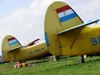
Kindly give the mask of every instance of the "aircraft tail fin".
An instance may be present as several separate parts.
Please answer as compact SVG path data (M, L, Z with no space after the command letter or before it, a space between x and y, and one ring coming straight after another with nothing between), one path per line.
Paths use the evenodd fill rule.
M45 17L45 27L44 25L45 36L46 44L48 48L50 53L56 55L62 55L61 42L62 44L61 39L58 35L59 34L65 31L66 31L66 30L78 25L83 23L83 22L79 16L77 14L69 5L65 3L60 1L57 1L53 3L48 7ZM74 34L74 38L73 37L72 43L74 39L75 40L75 39L80 31L85 27L83 26L81 27L80 27L74 31L71 32Z
M18 49L22 47L22 46L16 38L10 35L6 36L3 40L2 45L2 50L10 52L11 51L17 50Z
M57 6L55 10L59 20L60 24L61 25L57 27L57 32L62 32L64 30L69 29L73 27L83 23L83 22L79 16L77 14L70 6L66 4L67 5L60 6L60 4L58 8Z

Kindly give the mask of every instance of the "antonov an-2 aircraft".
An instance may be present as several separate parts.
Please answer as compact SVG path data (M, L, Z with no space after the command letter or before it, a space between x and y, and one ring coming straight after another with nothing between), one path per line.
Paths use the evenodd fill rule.
M100 52L100 25L95 26L91 28L88 26L86 25L91 25L98 22L100 19L97 19L93 21L89 21L85 23L82 20L77 14L69 5L65 3L60 1L57 1L53 3L48 7L45 17L44 27L45 41L46 42L38 44L34 45L34 44L30 46L31 43L27 45L24 47L20 45L20 44L16 38L12 36L6 36L3 41L2 48L2 50L5 62L6 61L10 61L23 60L32 59L44 56L45 55L49 55L49 52L54 55L59 56L65 55L68 56L74 56L78 55L83 56L85 54L91 54ZM84 61L83 59L82 61Z
M45 26L44 26L46 45L47 46L50 53L54 55L58 55L56 56L62 55L73 56L78 55L82 56L82 62L84 62L83 55L85 54L89 54L96 53L100 52L100 25L95 26L91 28L88 26L86 25L91 25L98 22L100 19L97 19L93 21L89 21L85 23L82 20L72 8L67 4L63 2L58 1L53 3L48 7L45 18Z
M50 56L51 55L47 49L47 47L44 40L43 39L41 40L42 39L37 39L28 44L24 46L22 46L18 40L14 37L12 35L8 35L3 39L2 48L2 52L3 58L5 62L14 61L20 61L29 60L41 58L48 56Z

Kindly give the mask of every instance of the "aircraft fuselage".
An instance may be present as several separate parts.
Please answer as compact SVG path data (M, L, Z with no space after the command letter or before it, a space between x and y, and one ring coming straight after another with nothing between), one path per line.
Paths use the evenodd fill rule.
M69 32L67 32L62 35L63 34L59 35L60 40L59 38L60 42L60 44L62 52L62 55L81 55L95 53L100 52L100 25L96 26L91 28L86 26L87 27L85 27L80 31L78 31L80 32L76 34L76 32L74 30Z

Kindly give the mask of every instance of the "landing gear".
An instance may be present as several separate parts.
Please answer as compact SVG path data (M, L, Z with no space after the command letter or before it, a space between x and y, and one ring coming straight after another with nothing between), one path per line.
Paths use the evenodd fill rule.
M78 63L84 63L84 55L82 55L80 61L79 59Z
M60 59L60 57L58 56L53 55L54 62L55 61L56 61Z

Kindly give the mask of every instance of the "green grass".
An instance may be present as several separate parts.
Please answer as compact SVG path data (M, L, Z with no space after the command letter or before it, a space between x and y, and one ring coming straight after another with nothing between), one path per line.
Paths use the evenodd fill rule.
M89 57L85 58L85 63L83 64L79 64L77 63L79 58L80 57L64 57L66 56L62 57L59 61L55 62L51 62L53 63L49 62L52 61L48 58L47 58L44 60L32 60L27 62L33 65L29 67L27 67L16 69L13 68L15 64L15 62L6 63L4 64L0 64L0 75L100 75L100 57L97 57L95 56L92 58Z

